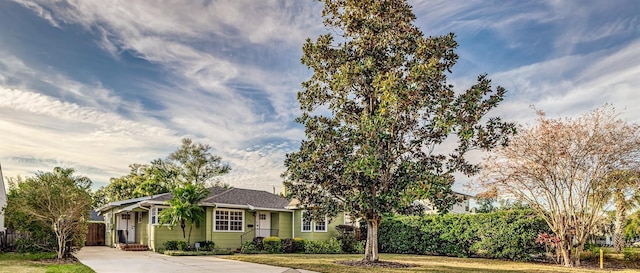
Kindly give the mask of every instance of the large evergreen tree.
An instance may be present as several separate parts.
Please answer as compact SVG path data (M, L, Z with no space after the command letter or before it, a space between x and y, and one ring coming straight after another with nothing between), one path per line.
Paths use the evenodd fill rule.
M488 150L499 144L505 144L514 130L513 124L503 122L498 118L488 118L485 125L479 121L504 98L505 90L500 87L493 89L485 75L478 77L478 82L466 91L457 93L447 81L447 75L458 58L454 51L457 45L452 34L436 37L425 37L414 24L415 16L408 4L400 0L324 0L323 14L325 25L338 35L338 39L332 34L321 35L314 41L308 38L303 47L302 63L313 70L312 78L302 84L303 90L297 94L303 114L296 120L306 127L306 140L302 141L300 150L287 155L285 162L287 170L283 175L289 196L299 199L315 217L333 216L344 209L353 215L365 219L368 229L364 261L372 262L378 261L377 231L383 214L403 208L418 198L429 198L439 210L446 211L455 199L451 193L455 171L470 175L477 172L479 168L465 159L465 154L472 149Z

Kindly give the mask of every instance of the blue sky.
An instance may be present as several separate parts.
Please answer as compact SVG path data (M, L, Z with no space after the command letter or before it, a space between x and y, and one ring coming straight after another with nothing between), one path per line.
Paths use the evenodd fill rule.
M213 153L222 156L234 169L222 179L233 186L280 191L284 154L295 150L304 136L303 128L293 121L299 113L296 94L312 72L300 64L301 46L307 37L314 38L328 31L322 24L320 3L313 1L75 1L15 0L0 2L0 159L5 177L28 176L38 170L49 171L56 166L72 167L93 180L96 187L108 183L109 178L126 175L130 163L145 163L167 155L178 147L181 138L186 137L211 145ZM533 105L553 116L575 116L607 103L613 104L629 122L640 122L640 2L635 0L591 1L498 1L445 0L441 1L410 1L417 16L416 23L427 36L455 32L459 45L460 60L449 79L460 90L467 88L480 73L488 73L496 85L504 86L508 91L505 101L491 114L524 124L530 123L536 114L528 106Z

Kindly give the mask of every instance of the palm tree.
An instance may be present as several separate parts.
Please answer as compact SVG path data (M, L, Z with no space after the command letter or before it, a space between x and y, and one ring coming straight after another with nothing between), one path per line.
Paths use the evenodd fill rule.
M198 225L204 218L204 214L205 210L198 204L208 196L209 191L201 184L195 184L188 183L177 187L172 191L173 197L168 202L170 207L161 211L159 217L161 223L168 224L170 229L179 224L183 232L183 238L187 238L187 245L190 245L190 238L192 229L194 225ZM185 231L187 224L189 225L188 237L186 236Z
M610 189L610 193L614 203L615 207L614 238L614 252L621 252L625 244L624 235L624 230L626 223L627 211L631 210L640 203L640 175L637 171L625 170L618 170L609 174L606 181Z

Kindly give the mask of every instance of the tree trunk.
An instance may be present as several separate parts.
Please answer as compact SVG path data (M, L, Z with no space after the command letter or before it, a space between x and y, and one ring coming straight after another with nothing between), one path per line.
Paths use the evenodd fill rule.
M190 238L193 226L193 224L192 222L189 226L189 230L187 239L187 243L190 248Z
M620 204L620 202L616 202L616 213L615 217L614 236L614 251L618 253L622 252L625 244L623 232L624 232L625 219L626 213L626 209L624 205Z
M574 265L576 266L580 266L581 264L580 256L582 251L584 248L584 242L580 242L576 248L574 254Z
M367 225L367 238L365 250L365 256L363 261L368 262L379 262L378 243L378 230L381 220L381 218L378 214L370 219L366 219Z
M572 257L570 253L570 244L568 245L565 243L561 242L559 246L560 248L560 253L562 258L562 262L565 267L572 267L573 265L572 261Z
M180 224L183 234L183 239L186 239L185 230L186 225L184 220L181 220L181 226Z
M62 259L64 255L65 245L66 239L63 233L62 232L60 227L58 223L54 223L53 225L54 233L55 233L58 247L57 250L57 257L58 259Z

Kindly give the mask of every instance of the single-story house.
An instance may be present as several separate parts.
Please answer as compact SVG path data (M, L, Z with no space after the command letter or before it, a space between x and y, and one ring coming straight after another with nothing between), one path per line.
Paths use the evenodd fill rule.
M208 196L199 204L205 208L205 217L203 222L193 228L191 236L191 242L205 241L212 241L216 244L216 248L235 249L240 248L243 242L258 237L276 236L282 238L301 238L311 240L325 240L335 236L337 225L350 223L349 218L343 214L329 222L304 221L302 216L303 210L296 204L280 196L265 191L235 188L228 189L217 187L211 187ZM107 204L97 209L100 214L104 216L106 226L105 241L106 246L116 247L124 245L135 245L154 250L162 249L164 242L171 240L184 240L179 226L174 227L172 231L167 227L160 224L158 218L159 212L168 207L166 202L172 198L170 193L113 202Z

